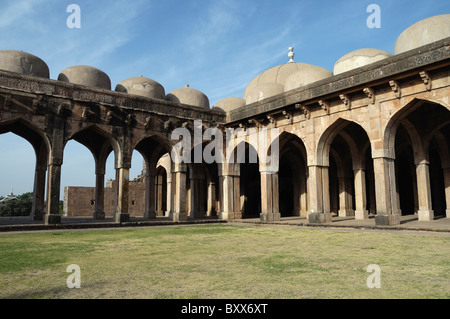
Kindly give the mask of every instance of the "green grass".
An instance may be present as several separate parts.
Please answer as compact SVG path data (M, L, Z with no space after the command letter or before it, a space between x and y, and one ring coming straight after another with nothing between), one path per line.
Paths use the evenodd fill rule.
M371 232L349 232L315 229L238 226L234 225L203 225L196 226L144 228L10 234L0 234L0 298L257 298L441 298L446 299L450 297L450 237L418 234ZM66 271L69 264L78 264L81 269L81 289L67 289L66 280L69 275ZM366 272L368 264L378 264L381 268L381 288L369 289L365 283L370 273Z

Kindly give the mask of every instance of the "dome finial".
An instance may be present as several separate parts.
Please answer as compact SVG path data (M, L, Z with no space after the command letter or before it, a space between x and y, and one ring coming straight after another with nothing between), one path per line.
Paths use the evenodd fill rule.
M293 53L294 48L293 47L289 47L289 51L288 55L289 59L290 59L288 63L296 62L293 59L295 55L295 53Z

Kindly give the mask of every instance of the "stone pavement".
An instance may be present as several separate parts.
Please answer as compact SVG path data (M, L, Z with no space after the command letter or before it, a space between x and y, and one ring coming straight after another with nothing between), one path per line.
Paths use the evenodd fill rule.
M165 217L157 217L156 220L149 220L142 218L131 218L130 222L122 223L115 223L112 218L107 218L103 220L97 220L87 217L62 217L62 223L55 225L44 225L42 221L34 221L27 217L0 217L0 232L35 230L78 229L89 228L107 228L130 227L157 226L172 225L195 224L218 223L243 224L262 225L260 224L306 227L350 228L359 229L401 230L423 231L446 232L450 233L450 218L438 217L432 221L418 221L417 215L401 216L401 221L400 225L392 226L376 226L374 216L370 216L368 220L356 220L351 217L333 217L332 223L320 224L310 224L306 218L302 217L285 217L278 221L266 223L262 223L259 218L234 220L230 221L219 220L215 217L200 219L194 219L183 222L174 222Z
M379 226L375 225L375 216L370 216L369 219L363 220L356 220L352 217L333 217L331 223L317 224L310 224L305 217L284 217L279 221L267 223L269 224L293 226L320 227L354 228L357 229L404 230L429 231L444 232L450 232L450 218L438 217L432 221L418 221L417 215L406 215L400 217L400 225L392 226ZM245 223L262 224L259 219L245 219L233 222Z

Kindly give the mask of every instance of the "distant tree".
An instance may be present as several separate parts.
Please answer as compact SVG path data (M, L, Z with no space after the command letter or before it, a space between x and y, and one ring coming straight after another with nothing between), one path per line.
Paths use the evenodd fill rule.
M0 216L29 216L32 208L32 203L33 193L29 192L30 193L25 193L17 197L19 199L7 201L5 204L0 206Z

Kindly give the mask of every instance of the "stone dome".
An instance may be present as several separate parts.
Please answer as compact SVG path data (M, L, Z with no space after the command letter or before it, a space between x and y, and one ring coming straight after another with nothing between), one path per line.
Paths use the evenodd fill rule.
M289 77L295 73L304 71L306 75L303 78L300 73L296 77L291 79L289 85L290 89L311 83L323 78L325 72L328 76L332 76L332 73L320 67L304 63L289 62L287 63L273 67L263 72L254 78L247 86L244 93L244 98L247 104L249 104L271 96L285 92L285 86ZM296 79L299 82L295 84Z
M441 40L450 36L450 14L444 14L431 17L420 21L414 24L402 32L396 41L394 50L395 54L399 54L431 43Z
M388 52L382 50L369 48L362 48L364 49L359 49L346 54L337 61L334 66L334 73L335 75L361 67L390 57L393 55Z
M115 91L120 92L142 96L152 98L161 99L165 99L165 91L163 86L159 83L151 79L141 76L133 77L122 81L116 85Z
M244 106L247 102L243 99L238 97L229 97L223 99L219 101L213 106L213 110L221 110L228 113L229 112L240 107Z
M318 66L310 65L305 65L305 67L298 71L290 75L286 80L284 90L287 91L303 86L316 82L329 77L333 76L332 72L324 68Z
M10 50L0 50L0 70L3 70L17 73L45 78L49 79L50 75L49 69L47 65L43 60L38 57L28 53L20 51Z
M111 88L111 83L110 79L107 74L100 70L94 67L85 65L78 65L67 68L60 73L57 80L75 84L79 84L98 88L110 90Z
M187 85L186 86L175 90L171 92L166 95L166 100L178 103L206 108L210 109L210 105L208 97L200 91L192 88Z
M280 94L284 92L284 85L277 83L263 83L249 89L246 89L245 94L245 98L246 104L250 104L261 100L267 98Z

